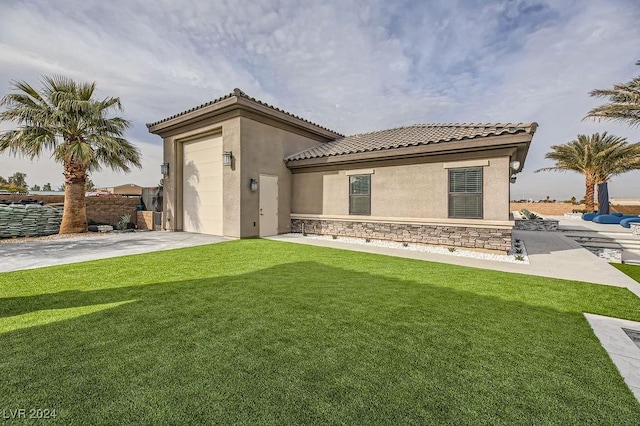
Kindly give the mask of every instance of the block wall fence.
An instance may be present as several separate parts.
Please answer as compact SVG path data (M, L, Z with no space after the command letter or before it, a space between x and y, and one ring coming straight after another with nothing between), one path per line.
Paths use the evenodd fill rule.
M87 218L89 222L102 223L116 223L126 214L131 215L131 222L137 224L138 218L137 211L137 207L141 202L140 197L86 197ZM64 202L64 195L40 195L18 194L1 194L0 199L12 202L29 199L43 202L45 204L53 204L62 206Z
M526 209L532 212L538 213L541 215L562 216L566 213L570 213L574 210L585 210L585 204L557 203L511 203L510 205L510 211L519 211L523 209ZM611 205L611 212L619 212L625 214L640 215L640 206L633 206Z

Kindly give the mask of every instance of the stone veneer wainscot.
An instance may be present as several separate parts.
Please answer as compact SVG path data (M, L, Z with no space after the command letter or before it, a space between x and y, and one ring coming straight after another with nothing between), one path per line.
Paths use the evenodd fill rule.
M477 248L492 250L507 251L511 249L512 241L512 230L507 228L493 228L457 226L442 224L427 224L362 221L348 220L291 218L291 233L302 233L304 224L304 232L308 234L331 235L382 240L440 245L456 247Z
M632 223L630 224L632 233L635 236L639 236L640 238L640 223Z
M514 218L515 222L515 230L536 231L559 231L559 220L541 218L535 219L527 219L523 217L521 213L517 211L513 211L512 214ZM532 212L537 215L537 212Z

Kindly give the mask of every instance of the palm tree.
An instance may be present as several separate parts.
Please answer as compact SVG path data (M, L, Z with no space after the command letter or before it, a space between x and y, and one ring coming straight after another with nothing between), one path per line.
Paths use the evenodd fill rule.
M594 211L594 185L606 182L613 176L633 170L640 169L640 143L628 144L625 138L618 137L605 133L601 134L596 133L590 136L578 135L577 139L565 144L551 146L552 151L545 154L545 159L555 160L555 166L538 169L534 172L549 171L574 171L585 175L585 204L588 211Z
M625 122L629 123L631 126L640 125L640 76L633 78L629 83L618 84L614 85L612 89L599 89L589 92L590 96L600 98L608 98L609 102L607 104L599 106L589 111L585 118L606 119ZM635 64L640 66L640 60Z
M123 138L123 133L131 124L121 117L106 117L112 109L122 110L119 98L108 97L101 100L94 99L95 83L78 83L67 77L54 76L42 78L42 89L38 91L24 81L12 81L12 88L19 92L5 95L0 101L0 107L7 108L0 113L0 119L17 123L19 127L0 136L0 153L6 151L14 155L21 154L31 159L39 157L45 150L52 151L52 158L64 166L65 190L64 212L59 233L87 232L87 223L85 201L85 185L87 174L106 166L114 170L128 172L131 166L140 167L140 154L137 148Z

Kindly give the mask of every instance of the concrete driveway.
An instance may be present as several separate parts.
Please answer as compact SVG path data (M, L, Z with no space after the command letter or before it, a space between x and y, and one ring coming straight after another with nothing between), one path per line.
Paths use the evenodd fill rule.
M62 239L25 241L0 244L0 272L5 272L100 259L179 248L202 245L227 241L225 238L210 235L179 232L148 231L150 232L93 234L77 237Z

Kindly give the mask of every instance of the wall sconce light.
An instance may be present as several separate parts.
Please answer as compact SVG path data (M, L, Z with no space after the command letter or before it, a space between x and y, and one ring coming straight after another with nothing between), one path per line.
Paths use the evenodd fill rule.
M258 181L255 179L251 178L250 181L250 189L252 192L256 192L258 189Z
M515 174L513 175L511 175L510 179L510 183L516 183L516 180L517 178Z
M232 164L232 162L233 156L231 151L224 151L223 154L223 166L231 166Z
M169 163L162 163L161 166L161 174L164 176L168 176L169 174Z
M519 170L519 169L521 165L520 161L515 160L511 162L510 163L510 168L514 170L515 171Z

